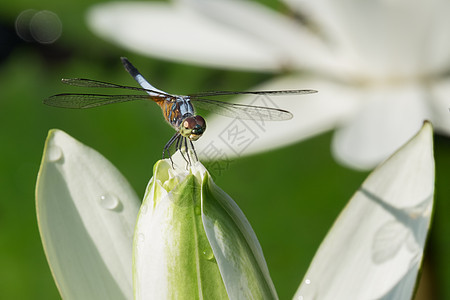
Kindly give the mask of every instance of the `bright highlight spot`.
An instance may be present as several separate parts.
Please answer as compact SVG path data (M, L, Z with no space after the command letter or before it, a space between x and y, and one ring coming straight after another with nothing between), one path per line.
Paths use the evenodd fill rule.
M58 16L53 12L46 10L37 11L33 9L28 9L21 12L16 19L15 24L15 29L18 36L25 41L30 42L37 42L43 44L50 44L55 42L62 34L62 24Z

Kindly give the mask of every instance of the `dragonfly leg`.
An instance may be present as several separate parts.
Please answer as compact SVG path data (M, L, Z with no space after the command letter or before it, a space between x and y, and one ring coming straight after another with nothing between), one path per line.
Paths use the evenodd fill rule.
M176 150L178 150L185 161L186 161L187 165L188 166L189 166L189 162L185 155L184 154L182 150L183 146L183 141L185 138L186 137L181 137L177 142L176 146ZM187 156L187 153L186 154Z
M192 150L195 156L196 161L198 161L198 157L193 143L192 140L189 140L191 145Z
M184 140L185 144L184 142L185 151L188 159L188 165L192 165L190 156L189 151L188 144L187 140L188 142L188 138L185 138Z
M170 151L169 149L174 142L177 141L177 148L181 136L179 132L176 132L166 144L164 147L163 152L163 159L166 157L166 151L168 155L172 165L172 169L174 167L172 158L171 157Z

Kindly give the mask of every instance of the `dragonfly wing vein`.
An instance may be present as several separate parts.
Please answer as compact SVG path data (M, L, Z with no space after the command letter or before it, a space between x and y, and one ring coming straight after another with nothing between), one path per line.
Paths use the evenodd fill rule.
M241 104L230 103L200 98L192 98L195 107L201 109L209 111L225 116L233 118L237 118L247 120L275 121L288 120L293 117L292 113L281 109L268 107L256 106Z
M70 78L66 79L62 79L62 82L66 84L79 87L100 88L108 88L125 89L138 91L149 92L153 93L157 95L162 96L171 97L171 95L164 93L160 91L152 90L141 88L115 84L101 81L81 78Z
M243 91L245 92L239 91L241 92L233 91L221 91L203 92L199 93L191 94L188 96L197 97L222 96L227 95L265 95L272 96L295 95L302 95L316 93L318 92L315 90L308 89L306 90L280 90L258 91Z
M151 98L146 95L112 95L90 94L59 94L50 97L44 100L44 104L57 107L68 108L76 108L80 109L87 108L91 108L110 104L117 103L132 101L137 100L148 100Z

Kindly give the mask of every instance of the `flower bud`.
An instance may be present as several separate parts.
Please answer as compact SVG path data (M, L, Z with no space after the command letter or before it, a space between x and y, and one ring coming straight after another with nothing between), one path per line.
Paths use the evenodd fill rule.
M173 169L168 160L161 160L155 164L153 177L150 181L140 210L134 235L133 264L133 274L135 295L135 299L225 299L276 299L277 295L269 274L262 251L255 234L244 215L233 200L213 182L209 174L201 163L197 163L186 171L180 168Z

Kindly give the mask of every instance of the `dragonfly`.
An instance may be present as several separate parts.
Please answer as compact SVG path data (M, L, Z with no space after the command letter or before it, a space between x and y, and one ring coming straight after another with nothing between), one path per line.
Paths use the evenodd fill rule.
M211 98L219 96L250 95L280 96L285 95L296 95L316 93L318 91L309 89L295 90L244 91L239 92L233 91L222 91L204 92L186 95L178 95L167 93L156 88L147 81L138 70L126 57L120 57L125 70L137 81L141 88L82 78L62 79L64 84L80 87L121 89L145 92L147 94L135 95L130 94L120 95L96 94L64 93L51 96L43 100L44 104L56 107L81 109L92 108L110 104L139 100L151 100L160 106L165 119L176 131L163 148L163 160L167 155L173 164L170 151L171 147L175 146L175 151L179 151L188 165L191 165L193 158L198 159L193 142L199 139L206 130L206 122L203 117L195 113L195 108L238 119L264 121L279 121L292 119L293 115L289 111L277 108L242 104L219 101ZM194 157L188 153L190 149L194 153Z

